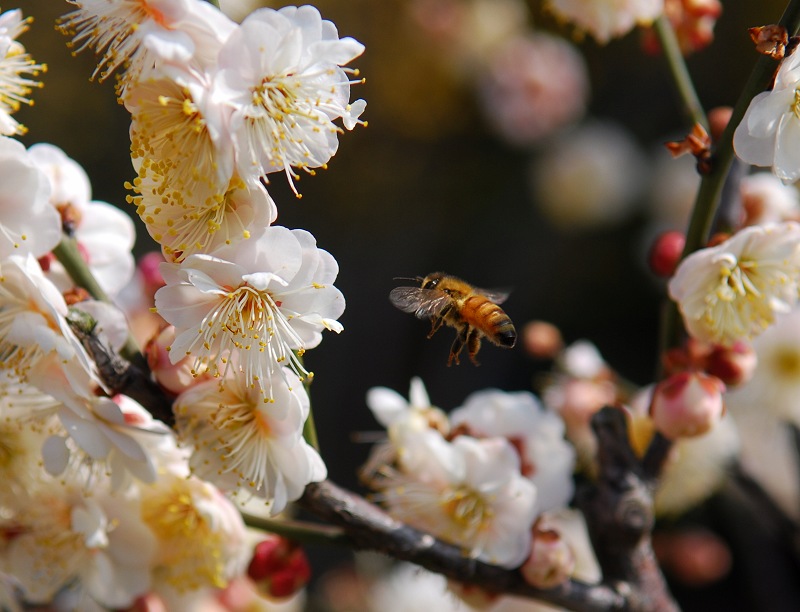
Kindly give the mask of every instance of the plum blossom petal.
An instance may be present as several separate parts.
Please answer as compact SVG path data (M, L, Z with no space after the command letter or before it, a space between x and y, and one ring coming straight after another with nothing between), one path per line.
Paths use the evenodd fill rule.
M789 311L798 299L798 279L800 275L800 226L793 221L778 224L746 227L719 245L697 251L682 261L669 285L670 296L678 303L688 332L699 340L728 345L758 335L774 322L777 313Z

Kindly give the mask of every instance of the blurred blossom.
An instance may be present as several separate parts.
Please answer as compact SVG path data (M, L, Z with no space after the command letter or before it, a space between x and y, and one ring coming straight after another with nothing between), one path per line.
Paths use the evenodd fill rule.
M548 0L545 6L560 20L572 23L581 31L585 31L595 38L599 44L605 44L612 38L623 36L637 25L648 25L664 11L663 0Z
M266 0L220 0L220 7L223 13L236 22L240 22L249 14L258 8L272 4Z
M476 65L482 65L493 50L506 41L522 34L525 30L529 15L525 2L521 0L410 0L409 9L412 17L420 29L452 64L459 73L471 78Z
M721 420L706 434L691 438L682 438L675 441L665 464L655 495L655 509L659 516L677 516L694 507L712 495L723 483L739 451L739 436L733 419L726 417ZM629 431L632 437L632 443L639 456L643 455L652 438L654 427L649 413L653 386L642 390L633 397L629 406Z
M791 220L800 220L800 194L795 186L785 184L779 178L768 172L757 172L742 178L740 187L743 211L742 225L761 225Z
M672 157L663 146L656 151L652 173L648 188L648 211L656 231L667 229L685 231L701 179L696 169L696 160L690 156Z
M578 120L584 115L589 95L589 86L587 70L584 60L575 47L564 39L540 32L508 38L495 48L488 57L485 72L479 80L479 98L488 121L498 134L511 144L522 147L534 144L557 130Z
M641 150L625 129L612 123L594 121L562 134L534 161L531 170L531 183L534 202L551 222L563 228L589 228L606 226L621 222L631 213L636 200L645 184L647 169Z
M705 434L715 426L725 411L722 397L726 386L717 378L697 371L687 371L675 374L657 384L653 392L653 397L650 407L650 415L657 430L666 437L672 440L683 437L694 437Z
M528 584L543 589L554 588L566 581L571 575L575 568L575 558L568 544L561 536L558 530L545 519L540 518L534 526L533 531L531 553L529 557L519 570Z
M678 304L688 333L697 339L726 345L757 336L774 323L777 314L789 311L798 299L798 280L800 276L800 225L792 221L779 224L747 227L715 246L696 251L682 261L669 284L669 296Z
M556 370L550 376L542 392L542 399L545 405L556 412L565 421L567 438L573 443L577 451L580 466L585 469L593 464L597 443L590 426L591 417L603 407L616 404L618 392L613 373L594 345L586 341L578 341L567 347L556 361Z
M778 317L774 325L752 342L758 359L757 365L750 381L736 390L729 393L726 398L736 405L750 405L754 411L761 413L769 413L778 418L800 425L800 355L800 310L795 308L791 313Z
M701 50L710 45L714 37L714 27L722 12L722 6L719 0L664 0L664 11L676 35L681 51L685 55ZM644 42L646 50L655 51L660 49L660 45L654 31L648 31Z
M418 612L422 610L435 610L439 612L470 612L474 609L462 602L454 595L448 591L446 578L440 574L433 573L411 564L403 563L397 565L394 569L372 585L369 592L369 612Z
M112 297L128 285L134 273L134 259L131 251L135 241L135 228L129 216L111 204L91 199L91 186L88 176L82 167L58 147L44 142L31 146L29 152L30 159L48 178L51 188L50 202L61 215L62 222L74 235L81 253L100 287ZM75 284L59 261L51 259L48 266L47 277L64 292Z

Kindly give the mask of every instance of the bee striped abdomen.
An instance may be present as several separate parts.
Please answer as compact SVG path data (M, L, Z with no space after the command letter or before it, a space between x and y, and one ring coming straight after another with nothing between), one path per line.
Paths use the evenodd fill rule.
M516 341L516 332L513 324L502 308L483 295L473 295L466 300L461 311L463 319L469 324L477 328L492 342L500 346L513 347Z

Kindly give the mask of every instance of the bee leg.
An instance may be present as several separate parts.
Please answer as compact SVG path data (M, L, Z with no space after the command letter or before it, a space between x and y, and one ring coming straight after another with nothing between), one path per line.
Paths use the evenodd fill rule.
M439 316L432 318L432 323L431 330L427 336L427 339L431 339L432 337L438 330L442 325L444 321L444 317Z
M452 345L447 365L451 366L454 361L456 365L460 365L459 356L466 342L469 328L465 327L459 330L457 335Z
M476 358L476 356L481 346L481 337L479 329L472 328L467 338L467 345L471 362L476 366L480 365Z

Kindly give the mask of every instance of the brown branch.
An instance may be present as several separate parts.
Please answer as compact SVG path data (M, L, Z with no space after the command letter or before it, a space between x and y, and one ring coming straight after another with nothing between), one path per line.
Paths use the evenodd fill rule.
M71 310L68 319L69 325L96 364L99 373L111 396L121 393L135 400L150 412L152 416L170 426L174 425L175 420L172 408L172 401L160 387L151 379L149 368L140 353L136 364L126 360L109 347L104 335L97 330L96 323L89 315L78 310Z
M460 548L446 543L397 521L362 497L342 489L328 481L310 484L299 501L299 505L328 523L340 526L349 538L353 549L378 551L398 560L408 561L457 581L477 586L494 593L510 594L537 599L578 611L590 612L628 610L626 598L609 585L592 585L571 579L555 589L541 590L528 585L517 570L509 570L468 558Z
M595 552L602 569L604 581L609 584L624 583L628 591L627 598L631 610L646 612L669 612L679 609L668 590L653 551L650 536L654 522L652 479L643 469L630 446L625 415L622 410L608 406L593 416L592 425L598 441L598 480L578 491L577 502L585 517Z

